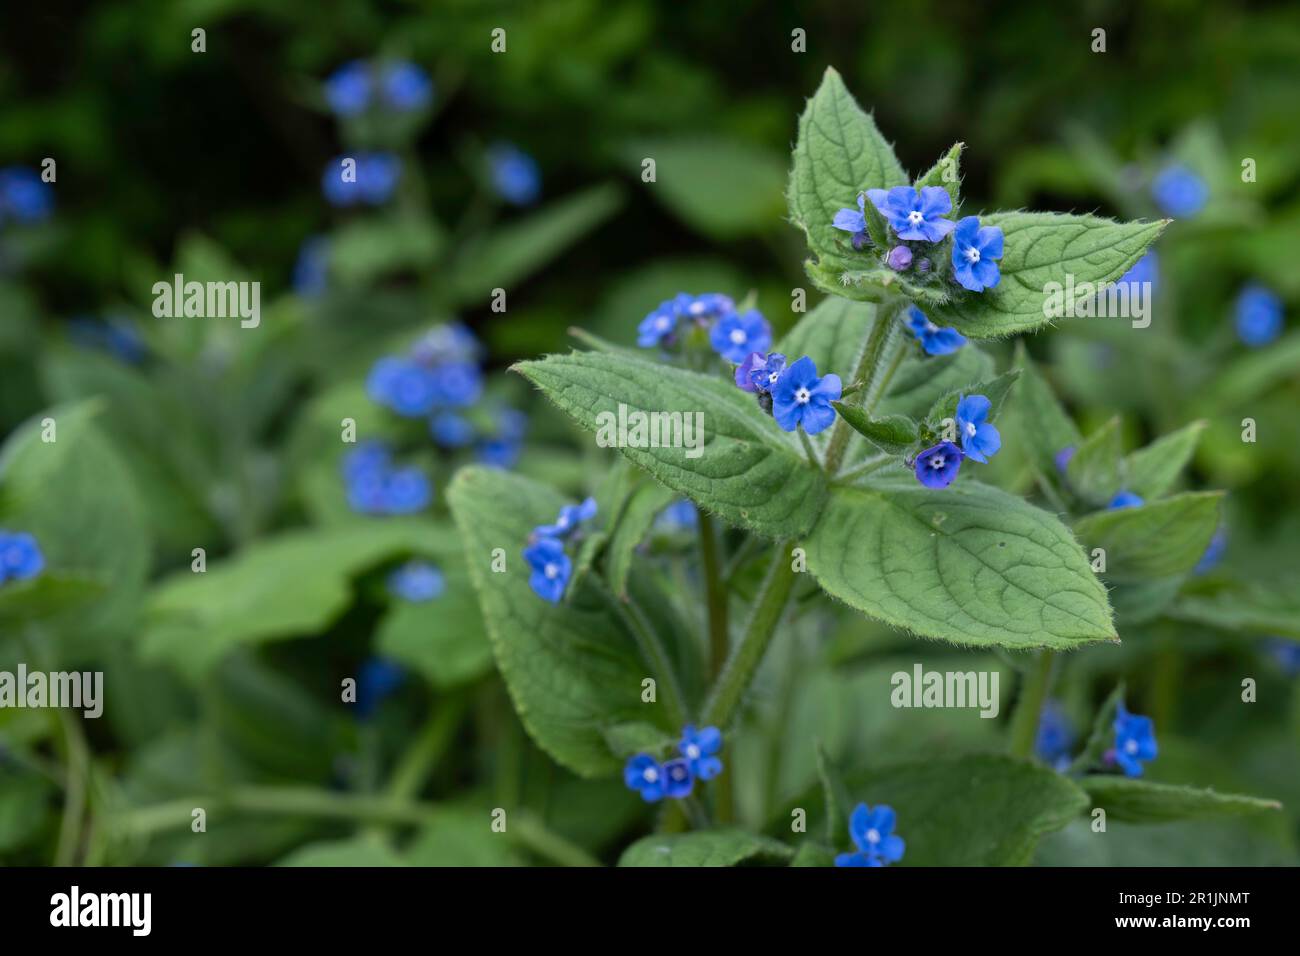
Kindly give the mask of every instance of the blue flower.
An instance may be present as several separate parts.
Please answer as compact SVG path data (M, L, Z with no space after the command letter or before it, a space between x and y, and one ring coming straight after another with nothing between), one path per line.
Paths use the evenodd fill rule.
M390 660L372 657L363 662L357 678L356 717L362 720L368 719L376 713L380 704L402 685L405 676L401 667Z
M674 340L681 315L676 300L664 300L638 324L637 345L644 348L671 344Z
M962 287L973 292L981 292L985 289L995 287L1000 280L1000 272L995 260L1001 259L1003 252L1003 233L999 227L980 227L978 217L970 216L962 219L956 224L952 254L955 278Z
M761 393L770 392L775 386L786 366L786 357L780 353L772 353L766 356L755 351L736 368L734 379L737 385L744 390L751 393Z
M662 765L649 754L642 753L630 758L624 767L624 779L627 787L638 792L646 802L655 802L663 798L665 794L666 777Z
M1041 760L1059 770L1068 765L1070 752L1075 740L1075 729L1059 702L1049 699L1045 704L1041 713L1035 741L1035 752Z
M443 448L459 448L467 446L475 440L476 434L474 427L469 421L460 415L449 411L437 413L430 421L430 433L436 443Z
M359 513L376 515L413 513L425 509L432 500L433 492L430 480L417 468L393 469L391 465L388 449L377 443L367 443L350 453L343 461L343 472L346 484L346 497L351 508Z
M517 410L508 408L500 411L497 417L497 434L481 444L479 451L479 459L492 467L503 468L511 468L519 457L527 427L527 416Z
M1238 336L1249 347L1261 347L1271 343L1280 335L1283 325L1283 303L1277 295L1262 285L1253 283L1246 286L1238 296L1235 306L1235 324Z
M345 181L343 177L343 157L337 157L327 164L322 176L322 189L327 200L335 206L344 207L358 204L379 205L391 198L400 177L401 169L400 159L391 153L366 153L354 156L355 162L355 180Z
M979 463L984 463L1000 449L1000 434L996 427L986 421L991 408L991 402L987 397L980 395L964 396L959 400L955 416L964 455Z
M713 319L723 318L735 312L735 302L731 297L721 293L706 293L695 297L680 292L674 301L681 314L701 325L706 325ZM761 317L756 311L751 314Z
M945 488L953 482L957 476L962 458L962 451L950 442L945 441L937 444L919 454L915 463L915 474L919 482L928 488L935 489Z
M422 472L415 468L405 468L391 471L385 476L383 492L383 511L389 514L409 514L424 510L431 503L433 494L431 481Z
M722 317L710 330L710 343L714 351L730 362L737 363L744 362L752 352L766 352L772 343L771 328L763 316L755 309L742 314L731 313Z
M409 359L396 357L386 357L379 360L373 367L367 379L367 393L372 400L406 417L419 417L429 414L443 397L440 382L432 370Z
M1127 285L1131 286L1149 284L1153 290L1158 282L1158 259L1155 251L1150 249L1116 282L1117 286ZM1129 292L1130 300L1137 290L1130 288Z
M413 603L422 603L434 600L443 593L445 586L444 577L438 568L426 561L409 561L391 572L387 580L388 590L395 597Z
M836 213L832 223L834 228L851 233L851 241L855 249L861 249L870 244L870 240L865 217L865 207L866 193L860 193L857 198L858 209L842 208Z
M801 423L807 435L815 435L826 429L835 421L836 413L829 403L840 399L842 392L841 379L835 374L831 373L819 378L813 360L805 355L787 368L780 376L771 392L773 400L773 414L779 426L787 432L794 431Z
M1289 677L1294 677L1300 675L1300 643L1293 641L1274 638L1267 642L1265 646L1269 654L1285 675Z
M411 62L401 61L387 66L381 74L381 85L383 98L388 105L399 112L414 111L425 107L432 101L434 88L428 74L420 67Z
M1205 183L1200 177L1185 166L1173 165L1167 167L1157 174L1152 183L1152 195L1156 202L1167 215L1175 217L1190 217L1200 212L1208 200L1209 192Z
M322 236L311 236L302 243L292 274L292 285L296 293L305 298L315 298L324 293L328 285L328 271L330 255L330 247L329 240Z
M967 340L955 328L941 328L930 321L918 307L911 305L908 310L908 314L905 321L910 331L921 344L923 349L927 354L936 356L950 354L967 344Z
M34 537L30 534L22 532L12 533L0 529L0 585L7 580L26 580L37 576L45 568L45 559Z
M575 531L582 522L589 520L597 514L597 504L594 498L588 497L580 504L563 506L554 524L550 525L543 525L536 528L534 533L540 536L564 539Z
M882 804L871 810L866 803L859 803L853 811L849 823L849 833L859 852L840 854L835 859L836 867L882 867L901 859L905 851L905 841L893 832L896 821L895 812L892 807Z
M498 143L488 151L488 162L493 185L500 197L510 203L521 206L533 203L540 194L540 171L535 160L512 144Z
M892 269L896 271L903 271L911 266L913 257L911 249L908 246L900 244L891 249L886 257L886 264Z
M1221 561L1227 547L1227 527L1220 526L1215 532L1198 562L1193 569L1193 575L1204 575L1217 566Z
M674 759L664 763L662 768L665 782L664 787L665 795L671 798L680 799L689 795L693 788L694 779L689 762L684 759Z
M667 532L696 529L698 522L698 513L694 504L686 499L679 499L668 506L656 517L655 524L656 529Z
M1115 742L1113 753L1109 754L1128 777L1140 777L1143 771L1142 761L1150 761L1157 756L1157 744L1153 730L1153 721L1148 717L1130 714L1121 702L1114 722Z
M1069 445L1059 450L1054 457L1054 464L1058 472L1063 476L1067 473L1068 466L1077 450L1074 445Z
M111 319L103 320L86 317L76 317L69 322L70 338L80 346L104 351L126 363L137 364L143 361L148 353L144 342L133 326L124 320Z
M539 537L536 541L523 550L523 556L531 568L530 585L535 594L552 603L559 603L563 595L572 571L572 564L559 540L549 537Z
M477 362L483 349L472 331L461 323L448 323L433 328L423 335L411 348L411 357L422 364L429 365L457 362L471 363Z
M705 727L697 731L693 725L687 725L683 730L681 739L678 744L678 752L687 763L692 775L704 781L710 780L722 772L723 766L721 761L716 755L722 747L722 735L717 727Z
M435 400L438 404L455 407L465 407L476 403L481 396L483 387L481 370L476 364L465 362L451 362L435 366L431 371Z
M345 477L350 481L367 474L381 474L388 469L390 458L390 453L387 447L381 443L372 441L361 444L346 456L343 467Z
M52 186L42 180L40 174L31 168L13 166L0 170L0 222L8 215L20 222L31 223L47 219L52 212L54 204L54 191Z
M324 84L325 98L331 110L338 116L348 117L357 115L365 111L370 104L372 85L370 69L365 62L354 60L340 66L326 80Z
M1143 506L1145 500L1140 496L1128 490L1120 490L1111 500L1107 506L1109 510L1116 510L1124 508Z
M900 239L911 241L939 242L955 228L953 221L941 218L952 210L951 197L945 188L937 187L924 187L918 192L914 187L898 186L889 190L877 189L868 190L867 195Z

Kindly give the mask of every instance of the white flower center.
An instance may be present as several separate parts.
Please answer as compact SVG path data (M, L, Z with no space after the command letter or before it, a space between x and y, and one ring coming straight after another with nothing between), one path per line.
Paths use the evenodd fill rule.
M908 220L911 225L916 226L921 224L924 220L924 216L922 212L918 210L914 210L908 214Z
M668 316L660 316L656 322L656 327L660 330L665 330L669 328L671 321Z
M647 767L643 774L643 778L646 782L651 783L655 782L657 780L658 774L657 770L653 767Z
M553 579L557 577L559 573L559 569L557 565L553 563L547 563L544 568L544 575L549 579Z
M931 468L937 470L943 468L946 460L943 454L932 456L929 463Z
M795 401L800 404L805 404L809 402L811 395L810 391L805 387L800 387L795 394Z
M735 329L730 334L730 341L734 344L740 345L745 343L747 339L746 333L739 329Z
M780 374L779 371L773 371L768 374L769 384L775 384L778 379Z
M979 263L981 256L980 252L977 248L973 247L968 247L965 254L969 262L972 264Z
M874 844L880 842L881 837L879 831L873 828L867 831L865 835L868 842Z
M1125 751L1129 754L1136 754L1139 748L1137 741L1131 739L1125 743Z
M561 528L567 528L569 524L569 517L566 515L561 515L557 520L557 525Z
M698 759L701 754L699 747L695 744L691 744L686 747L685 755L691 760Z
M927 319L924 329L925 333L932 334L939 332L939 327Z
M977 426L973 423L967 423L966 428L966 432L969 436L974 437L977 433Z

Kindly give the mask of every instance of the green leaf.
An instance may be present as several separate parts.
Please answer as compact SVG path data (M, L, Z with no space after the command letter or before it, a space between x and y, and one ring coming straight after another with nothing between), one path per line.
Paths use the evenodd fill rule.
M399 867L407 865L403 858L381 841L369 837L360 836L332 841L320 841L299 847L274 865L286 867L338 868L343 867Z
M1204 625L1235 633L1266 635L1270 634L1300 639L1300 602L1296 597L1300 590L1295 581L1273 583L1229 581L1214 583L1197 592L1182 596L1168 610L1167 615L1177 620Z
M329 244L329 272L344 285L366 286L390 273L403 270L420 271L433 267L446 239L426 216L396 215L354 220L334 232Z
M968 345L947 356L928 357L914 348L901 363L888 392L880 401L875 411L877 415L901 414L916 419L923 418L936 401L952 391L959 390L973 383L987 380L994 376L994 363L988 355L973 345Z
M416 833L402 855L409 865L427 867L494 867L522 865L523 861L516 849L517 843L484 825L485 812L475 808L455 806L439 809L431 821Z
M881 451L890 454L901 454L920 438L918 425L910 418L900 415L891 415L873 419L860 407L839 402L832 402L833 407L848 424Z
M1120 419L1116 416L1078 445L1067 466L1066 473L1070 487L1084 500L1095 505L1107 505L1122 488Z
M832 296L825 299L804 316L772 350L785 355L792 364L804 355L810 357L821 374L833 372L841 376L844 386L853 384L847 380L854 372L876 316L876 308L872 305Z
M645 722L638 721L618 724L604 728L603 733L610 750L619 758L626 758L639 753L648 753L662 756L677 743L677 738L663 729Z
M833 867L836 853L831 849L816 843L808 842L800 846L793 859L789 865L793 867Z
M106 590L101 578L73 574L42 572L38 577L24 581L9 581L0 587L0 623L21 623L59 615L95 600Z
M816 744L816 760L818 776L821 784L826 816L826 840L832 845L842 842L848 831L848 820L851 809L849 796L842 777L819 740Z
M957 407L961 398L967 395L983 395L991 401L989 419L993 420L997 418L1007 397L1020 374L1020 370L1014 368L989 381L975 383L949 393L934 404L926 417L931 426L937 426L947 419L955 418Z
M785 864L793 858L794 852L788 847L772 839L736 829L718 829L675 834L658 834L646 837L634 843L625 850L617 864L622 867L729 867L742 865Z
M981 293L955 297L948 305L936 307L930 319L940 325L952 325L970 338L999 338L1034 330L1055 320L1046 313L1050 302L1049 287L1053 282L1065 287L1069 275L1074 286L1115 281L1134 265L1168 222L1119 222L1094 216L1045 213L1005 212L981 217L981 225L1001 227L1004 237L1004 255L999 264L1002 277L998 285Z
M958 142L929 170L916 181L915 187L918 191L925 187L939 186L946 189L950 194L954 215L958 212L960 201L960 159L965 147L964 143Z
M1149 445L1130 454L1126 459L1127 489L1148 500L1164 495L1172 486L1194 453L1207 423L1203 421L1196 421L1174 432L1160 438Z
M1106 555L1106 574L1108 578L1156 578L1188 572L1199 562L1218 526L1221 492L1198 492L1181 494L1139 506L1097 512L1076 522L1075 531L1088 549L1102 548Z
M1069 530L1053 516L999 490L968 480L935 492L910 479L879 479L866 486L837 488L807 542L808 568L828 593L873 618L926 637L979 646L1070 648L1091 641L1116 639L1106 594Z
M1119 707L1123 704L1125 696L1125 685L1121 680L1104 702L1095 716L1089 736L1084 747L1071 763L1070 772L1085 770L1099 765L1107 749L1114 745L1115 737L1114 723Z
M1223 794L1210 789L1164 784L1118 775L1087 775L1078 782L1087 792L1092 806L1104 808L1109 819L1132 822L1155 823L1192 819L1208 819L1281 809L1281 804L1276 801L1238 794Z
M659 481L728 521L772 538L798 535L810 528L827 496L824 475L810 467L798 445L775 425L750 396L723 379L622 356L576 353L520 363L514 367L584 428L599 435L602 426L612 444L621 404L626 412L703 414L703 444L696 447L620 448L620 452Z
M510 288L560 254L577 240L609 217L623 204L623 193L617 186L606 184L560 200L526 218L501 227L481 240L465 245L455 267L446 274L451 278L453 303L463 304L487 299L493 288Z
M810 248L824 262L837 260L849 235L830 225L838 209L856 207L858 194L867 189L906 185L908 180L889 143L882 137L871 116L861 110L836 71L828 67L820 86L801 116L787 196L792 221L805 231Z
M643 140L631 144L619 151L626 162L638 171L644 158L655 159L657 180L647 190L686 223L707 237L722 241L767 231L783 217L786 164L779 154L740 140L694 136L683 139Z
M442 567L447 586L443 595L431 601L415 603L399 601L386 613L374 637L377 652L410 668L423 676L436 688L447 689L477 680L492 669L492 654L475 596L462 562Z
M648 481L641 484L634 492L616 526L607 550L608 583L620 597L626 597L628 579L636 549L652 527L659 513L676 499L676 494L671 490L655 481Z
M641 703L641 680L656 676L642 660L635 643L616 616L587 589L581 589L556 606L535 595L529 585L529 568L519 554L535 526L552 521L566 500L553 490L521 477L486 467L468 467L457 473L447 492L448 500L463 539L464 557L479 598L496 661L523 725L539 746L557 761L585 777L616 773L622 760L612 752L601 728L624 723L648 722L669 728L661 705ZM507 572L495 574L491 569L494 548L506 550Z
M1055 463L1057 454L1067 447L1073 446L1077 449L1082 440L1078 429L1028 354L1022 342L1017 342L1016 363L1022 373L1019 382L1020 401L1017 406L1034 464L1040 475L1056 487L1061 487L1060 476Z
M226 561L210 562L205 573L182 570L163 580L149 596L147 625L140 645L143 658L166 663L197 682L221 658L236 647L320 633L345 611L354 598L351 579L366 569L413 552L450 560L456 554L454 536L445 524L404 517L400 522L360 520L320 529L288 532L250 545Z

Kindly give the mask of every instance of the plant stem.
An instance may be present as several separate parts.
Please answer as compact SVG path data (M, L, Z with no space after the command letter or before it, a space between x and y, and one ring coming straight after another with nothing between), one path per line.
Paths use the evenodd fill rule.
M790 557L790 539L776 543L771 562L755 602L743 636L733 648L725 666L706 702L701 719L702 724L724 728L729 724L744 693L749 686L780 619L793 586L795 575Z
M895 318L903 306L902 299L883 304L877 308L875 319L849 382L864 382L860 393L864 402L870 399L883 371L884 357L887 345L896 340ZM853 430L842 417L838 417L832 432L825 458L825 472L833 478L838 471Z
M805 431L801 427L797 429L800 440L807 458L811 466L816 470L823 470L823 466L817 455L809 437Z
M711 516L701 510L698 514L698 527L702 566L705 586L711 675L715 677L721 672L729 647L728 595L722 579L721 564L716 529Z
M420 791L445 752L467 708L468 700L464 694L452 694L437 703L417 736L391 774L385 792L394 800L413 799Z
M873 472L897 460L892 455L880 455L861 462L856 466L838 476L840 481L848 481Z
M1043 650L1038 655L1030 671L1026 674L1011 722L1009 750L1013 756L1028 757L1032 754L1042 709L1050 687L1055 651Z
M626 602L620 600L598 574L591 574L589 579L635 639L645 663L652 669L672 725L680 727L686 723L685 699L671 659L665 646L659 636L650 625L638 604L630 599Z

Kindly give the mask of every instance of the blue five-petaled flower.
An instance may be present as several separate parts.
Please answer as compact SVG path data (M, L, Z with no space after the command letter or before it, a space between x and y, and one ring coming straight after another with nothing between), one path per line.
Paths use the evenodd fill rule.
M973 292L981 292L987 288L995 287L1000 280L1000 272L996 260L1001 259L1003 252L1003 233L999 227L981 227L977 217L971 216L962 219L957 223L953 235L952 261L956 280L964 288Z
M642 753L630 758L624 769L624 779L627 787L638 792L646 802L655 802L663 798L666 792L666 780L663 766L649 754Z
M714 324L710 332L710 343L714 351L730 362L737 363L742 362L754 352L766 352L772 342L771 329L765 318L755 309L742 314L733 312L724 316Z
M1114 496L1108 504L1108 510L1115 510L1132 507L1137 507L1141 506L1145 503L1143 498L1135 493L1127 490L1121 490Z
M1269 289L1257 283L1251 283L1246 286L1238 296L1235 306L1235 325L1239 337L1244 344L1253 348L1268 345L1280 335L1283 327L1283 305L1281 299Z
M413 560L399 567L390 573L387 581L389 592L394 596L402 600L413 603L424 603L434 600L443 593L445 585L443 575L437 567L426 561Z
M523 551L523 556L531 569L529 582L532 589L538 596L552 603L559 603L563 596L572 572L572 564L561 541L550 537L540 537Z
M837 867L882 867L901 859L905 851L905 841L893 832L896 821L895 811L889 805L879 804L874 809L861 802L853 810L849 823L849 832L858 852L838 854L834 862Z
M941 187L924 187L920 190L907 186L898 186L889 190L873 189L867 191L867 195L900 239L911 241L938 242L954 230L956 224L942 217L952 210L952 200L947 190Z
M961 450L951 442L943 441L927 449L919 454L915 462L915 474L919 482L928 488L935 489L945 488L953 482L957 476L963 456Z
M836 413L830 402L839 400L842 394L842 385L839 376L833 373L818 378L816 367L811 358L804 356L790 366L782 373L772 389L773 413L778 425L786 432L795 431L801 424L808 435L815 435L829 427L835 421Z
M714 778L722 772L723 766L717 755L722 748L723 738L718 728L710 726L698 730L692 725L686 725L677 746L679 756L663 762L646 753L640 753L630 758L624 767L624 778L626 786L638 792L646 802L654 802L665 797L680 799L691 794L696 779L706 781Z
M22 532L13 533L0 529L0 585L7 580L23 581L37 576L45 567L45 559L35 539L31 534Z
M1140 777L1144 770L1142 762L1154 759L1158 751L1151 718L1132 714L1120 703L1113 726L1115 733L1115 744L1113 753L1109 754L1128 777Z
M1000 449L1001 439L997 428L986 421L991 408L991 402L987 397L980 395L971 395L960 398L955 416L964 455L979 463L984 463Z
M707 781L719 775L723 768L722 762L716 755L722 747L722 734L718 728L711 726L702 728L697 731L693 725L687 725L683 730L681 739L678 745L678 752L687 763L692 774L702 780Z
M865 207L866 193L860 193L857 198L858 209L842 208L835 215L832 222L834 228L851 233L851 241L856 249L860 249L870 243L865 216Z
M589 497L579 504L563 506L554 524L538 526L535 530L535 534L545 537L566 538L574 532L582 522L592 519L597 512L597 504L594 498Z
M760 393L769 392L774 388L786 366L786 356L780 353L763 354L755 351L735 369L734 380L738 387L750 393Z
M932 323L917 306L913 305L909 307L905 322L913 335L921 344L924 351L928 354L934 356L950 354L967 344L967 340L954 328L942 328Z

